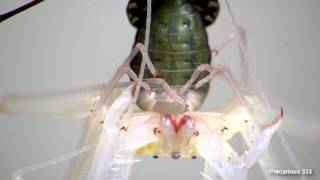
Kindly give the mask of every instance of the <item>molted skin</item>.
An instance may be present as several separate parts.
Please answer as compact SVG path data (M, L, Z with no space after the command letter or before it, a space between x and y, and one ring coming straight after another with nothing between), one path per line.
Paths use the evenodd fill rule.
M150 57L156 68L159 71L160 77L167 81L172 88L177 91L188 81L196 67L201 64L210 64L211 58L211 52L208 43L207 33L201 16L199 12L195 10L191 3L187 0L164 0L160 1L153 1L152 12L152 17L150 33L149 53ZM175 113L180 112L172 107L172 101L168 101L161 109L157 108L159 101L153 96L165 96L160 92L152 96L144 92L143 91L138 100L138 105L144 110L171 113ZM190 97L190 103L192 110L197 110L206 97L210 85L207 85L202 87L195 92L190 90L184 96L187 101ZM137 31L135 42L134 45L138 42L144 42L145 32L145 22ZM131 65L132 69L138 74L140 69L141 59L141 55L138 55L133 61ZM144 78L151 78L153 77L147 70ZM198 79L202 78L208 73L203 73Z

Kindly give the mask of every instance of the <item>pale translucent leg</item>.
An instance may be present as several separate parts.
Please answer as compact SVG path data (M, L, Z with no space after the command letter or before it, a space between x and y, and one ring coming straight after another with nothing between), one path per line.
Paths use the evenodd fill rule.
M202 64L198 66L194 71L191 77L187 82L179 91L179 95L183 95L187 92L189 88L191 88L193 84L196 80L200 74L201 72L206 71L210 73L212 70L212 65L208 64Z
M223 65L215 65L201 64L203 65L199 65L192 75L189 81L181 88L180 93L181 94L185 93L187 89L189 89L200 74L201 72L206 71L210 72L209 75L204 78L200 80L196 83L194 88L197 89L204 85L204 84L208 83L215 78L220 74L223 75L230 86L239 99L239 100L242 105L246 105L246 100L245 102L244 96L241 91L237 84L236 80L231 73L229 68Z
M90 116L90 111L91 105L95 103L99 99L99 95L104 88L108 86L108 84L98 84L96 85L92 85L76 88L65 90L56 90L45 92L32 93L16 94L9 94L0 96L0 114L7 114L11 116L30 116L43 117L46 119L51 119L76 120ZM115 89L111 92L111 96L118 93L123 88L128 86L129 84L127 81L126 83L118 83L115 85Z
M101 107L105 105L105 102L110 93L114 88L115 84L119 81L122 76L121 70L122 68L120 67L115 75L112 79L111 83L107 86L104 92L101 96L98 104L97 105L92 111L94 115L92 115L93 117L99 114L100 110L102 109ZM137 44L137 45L133 50L132 54L126 59L129 60L125 62L122 66L123 67L127 66L135 55L136 54L137 54L140 50L144 58L142 64L146 63L148 65L151 72L151 73L155 75L155 71L154 67L153 67L144 47L141 47L141 44ZM148 1L147 25L147 31L150 31L150 27L149 29L151 18L150 14L151 12L151 1L149 0ZM136 86L140 87L141 84L143 86L141 79L143 77L143 73L141 77L139 74L138 85ZM146 46L148 46L148 34L150 33L146 33L147 38L145 38L146 40ZM139 90L135 91L138 92L139 92ZM144 65L141 66L144 67ZM140 71L143 72L145 71ZM94 118L97 119L99 118ZM137 50L138 48L138 52Z
M120 118L121 114L121 112L116 112L122 110L122 111L127 107L130 102L132 95L132 91L133 85L130 85L112 105L110 108L107 118L110 120L106 123L104 123L104 130L110 130L110 132L114 132L114 134L117 130L116 127L116 123L119 118ZM25 169L20 170L15 173L13 177L18 179L21 178L20 176L28 172L32 171L49 166L64 160L71 158L71 157L79 155L79 154L87 151L88 149L84 150L80 149L70 154L72 155L70 155L62 156L61 158L50 160L52 161L45 162L34 166L28 167ZM93 117L98 118L97 114L96 113ZM101 148L101 145L98 144L98 148L102 149ZM120 108L116 106L121 106L119 107L123 109L117 109ZM97 152L94 153L97 154Z
M184 99L179 96L175 91L173 91L165 80L161 78L152 78L150 79L146 79L141 83L142 87L151 93L152 89L149 87L152 85L159 85L174 101L181 105L185 107L186 110L187 106L188 106ZM138 78L134 71L129 67L126 67L125 71L129 76L131 78L135 81L137 82L138 80Z
M105 114L108 109L107 109L105 105L100 110L95 112L91 114L87 122L88 126L88 127L83 128L87 130L83 133L83 134L79 143L79 147L80 147L87 144L97 144L102 130L102 123L105 119ZM86 179L92 158L95 152L94 150L85 153L75 159L72 163L68 168L67 175L66 173L65 179L70 180L79 180ZM110 98L110 102L112 102L116 99Z
M216 57L220 52L221 51L230 43L232 42L232 40L236 37L236 33L235 31L231 33L223 40L223 42L213 48L212 51L213 53L214 51L215 55Z
M132 79L134 79L137 83L137 87L135 91L134 96L131 101L133 102L131 104L135 103L138 94L140 89L140 85L143 85L142 80L143 77L145 64L147 64L148 67L152 74L156 74L155 68L153 66L151 62L147 52L149 41L150 24L151 18L151 2L152 1L148 0L147 17L147 21L145 43L146 47L139 43L136 46L132 51L132 52L126 60L121 67L119 67L112 79L109 85L102 94L99 102L95 108L95 111L91 117L93 119L97 119L95 116L96 113L101 111L101 107L105 104L106 99L112 90L115 83L120 80L123 74L123 70L127 70L127 73L131 74ZM138 78L135 78L134 75L133 71L131 70L129 66L130 62L133 58L139 51L140 51L143 57L142 59L140 73ZM127 116L130 116L132 110L131 106L130 106L125 119L127 119ZM77 164L80 167L75 170L79 170L83 170L81 167L87 167L82 165L77 163ZM88 164L89 160L86 160L91 157L89 156L82 161L87 164ZM130 168L123 168L127 170L126 171L126 172L130 172ZM91 135L89 130L88 135L92 136ZM94 128L94 126L91 127Z
M69 179L77 179L80 177L84 177L87 172L87 170L90 166L90 164L93 154L94 153L90 152L85 155L80 157L80 158L77 162L75 167L71 170L72 174ZM87 134L87 135L85 142L86 145L89 142L96 142L96 138L100 137L100 132L101 126L100 122L102 122L105 120L101 119L101 115L97 116L94 115L97 114L101 113L101 110L93 112L93 113L90 118L90 122L91 126ZM162 79L147 79L145 83L148 88L148 84L153 85L159 85L169 94L170 94L173 99L179 103L185 105L184 100L180 97L174 93L166 82ZM149 113L144 113L147 114Z
M273 123L268 126L259 134L250 148L250 149L238 158L234 160L227 160L224 155L222 139L218 137L215 133L211 132L208 126L200 121L198 125L199 134L196 138L196 146L199 153L211 167L215 169L218 174L225 180L233 180L235 179L240 180L244 180L247 178L248 170L258 161L262 154L267 148L273 135L277 130L279 128L282 121L282 110L281 113L275 117Z
M125 71L131 79L132 79L136 82L138 82L138 78L134 71L129 67L127 67L126 66ZM151 91L150 85L149 87L145 82L141 82L141 86L146 90L151 93L152 89Z
M101 108L105 102L107 98L112 90L122 77L127 71L130 67L130 63L137 54L140 51L143 57L142 59L142 63L146 63L146 64L150 71L155 77L156 75L156 70L146 52L145 53L146 50L144 45L138 42L132 50L130 54L124 62L117 70L116 72L113 76L108 85L104 90L96 107L95 106L95 110L97 110Z
M187 102L174 91L173 91L165 80L160 78L153 78L151 79L146 79L145 82L150 86L155 85L159 85L173 100L179 104L185 107L186 110L188 106Z
M79 155L96 147L94 146L96 145L87 145L77 150L62 156L51 160L47 161L34 165L20 169L13 173L12 178L12 180L23 180L22 176L24 175L38 170L44 168L57 164L61 162L69 159Z
M91 167L88 175L88 179L97 179L101 180L106 178L109 179L127 179L130 173L130 168L132 163L137 161L133 159L135 153L135 149L156 140L153 130L157 125L159 115L154 113L146 113L135 116L131 121L130 126L127 131L121 136L119 136L119 128L117 124L123 111L129 106L132 96L132 89L135 85L130 85L126 90L111 106L108 113L103 127L103 131L99 139L98 145L87 145L80 149L68 154L55 159L24 168L17 171L13 174L12 179L17 180L22 179L22 175L56 164L74 157L95 148L94 157L90 165ZM79 174L70 178L74 179L83 178L83 173L86 172L85 169L77 169L85 172L78 172ZM95 177L100 174L104 175L101 177ZM90 175L90 171L95 171L92 173Z

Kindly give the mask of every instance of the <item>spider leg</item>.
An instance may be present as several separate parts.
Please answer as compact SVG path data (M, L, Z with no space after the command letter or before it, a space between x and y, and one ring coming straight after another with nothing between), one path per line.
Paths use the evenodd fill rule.
M181 89L179 93L180 94L182 94L186 92L188 88L190 88L200 74L200 73L204 71L208 71L209 75L204 78L200 80L196 83L194 88L197 89L214 79L219 75L223 75L230 86L239 99L242 105L246 105L246 102L244 96L241 91L237 84L237 82L230 70L227 66L223 65L213 65L203 64L198 66L198 67L194 72L189 80Z
M94 106L99 98L99 94L109 85L106 83L102 84L90 85L76 88L55 90L44 92L13 94L8 94L0 95L0 114L4 114L12 116L21 116L44 117L48 119L78 120L82 118L86 118L90 116L90 109L94 108ZM131 83L127 82L120 82L115 85L115 89L113 89L108 98L111 103L114 98L120 94L121 90L128 86ZM107 108L111 104L104 104Z
M179 95L182 95L186 93L189 88L193 86L193 84L197 79L201 72L205 71L210 72L212 71L212 66L209 64L202 64L198 66L194 71L191 77L187 82L179 91Z
M221 51L230 43L233 41L236 36L236 31L234 31L228 35L220 44L214 47L211 51L214 52L215 56L217 56L220 52Z
M129 122L130 126L127 131L121 135L119 135L120 129L118 125L121 116L130 103L132 98L132 91L135 84L131 84L114 102L109 109L104 121L101 134L98 138L98 144L95 145L96 141L88 139L92 143L86 145L79 149L57 158L21 169L15 172L11 177L15 180L22 179L22 176L31 172L50 166L57 164L61 162L75 157L81 155L86 152L93 154L88 156L85 154L85 159L79 159L78 166L73 167L73 172L66 178L71 179L87 178L92 179L114 179L115 177L124 179L128 179L130 172L132 163L137 162L137 160L134 160L135 149L156 140L156 136L153 134L153 130L157 123L160 116L156 113L145 113L138 115L133 115Z
M30 166L22 168L14 172L12 176L11 177L12 180L23 180L22 176L31 172L54 165L66 160L70 159L83 153L91 150L95 148L95 145L87 145L74 151L56 158L43 162Z
M241 103L244 104L245 100L243 95L238 87L236 80L232 74L230 70L227 66L223 65L216 65L212 67L212 70L208 76L201 80L196 83L195 87L196 89L209 82L215 78L216 76L220 74L224 76L227 81L234 92L238 97Z
M143 56L148 53L145 53L146 50L144 45L138 42L132 50L130 54L123 63L117 70L111 79L110 82L103 92L95 108L95 110L97 110L101 108L105 102L110 93L114 88L115 86L120 80L124 74L128 74L132 76L132 72L130 71L128 71L130 64L130 63L136 55L140 52L142 55ZM145 62L150 71L155 77L156 75L156 70L147 54L146 56L148 57L142 58L142 61Z
M188 105L186 101L177 94L179 93L177 93L171 89L167 82L163 79L159 78L153 78L151 79L146 79L145 82L150 86L155 85L159 85L173 100L179 104L185 107L186 110L188 107Z
M126 72L128 76L136 82L138 81L138 77L134 71L131 69L133 68L127 67L125 68L125 72ZM151 89L149 85L144 82L142 82L141 86L146 90L151 93Z

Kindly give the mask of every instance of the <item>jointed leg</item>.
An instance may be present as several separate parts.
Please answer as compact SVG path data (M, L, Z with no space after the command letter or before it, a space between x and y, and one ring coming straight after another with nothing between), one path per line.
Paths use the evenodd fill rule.
M212 66L208 64L202 64L198 66L194 71L191 77L188 81L179 91L179 95L182 95L186 93L189 88L193 85L194 81L196 81L196 80L200 74L200 73L204 71L211 72L212 70Z
M95 145L87 145L74 151L70 153L66 154L54 159L43 162L30 166L20 169L14 172L11 178L13 180L23 180L22 176L31 172L37 171L37 170L51 166L67 160L79 155L90 150L95 148Z
M181 105L186 107L187 105L187 104L184 99L179 96L173 91L165 80L161 78L151 78L153 79L148 79L143 82L142 83L142 87L148 91L150 92L152 91L150 87L150 85L159 85L173 100ZM137 82L138 80L138 78L134 71L129 67L127 67L125 71L128 75L131 78L135 81Z
M231 33L224 39L224 40L220 45L216 46L212 49L212 52L216 53L215 54L216 57L220 52L220 51L226 47L231 41L232 43L232 41L235 37L236 36L236 32L235 31Z
M187 104L184 99L179 96L173 91L165 80L160 78L151 78L153 79L148 79L143 82L142 83L142 87L145 89L150 92L152 91L150 87L150 85L159 85L173 100L186 108L187 106ZM138 80L138 78L134 71L129 67L125 67L124 72L127 73L130 78L137 82Z
M188 107L188 105L186 101L182 98L174 91L173 91L165 80L160 78L151 78L153 79L149 79L145 80L146 84L151 85L159 85L173 100L181 105L185 107L186 110Z
M210 72L209 75L204 78L200 80L196 83L194 88L197 89L214 79L217 75L222 74L225 78L233 90L236 95L237 95L239 99L241 104L244 105L246 104L245 101L243 94L242 94L240 89L238 87L237 83L235 79L231 73L228 67L227 67L223 65L214 65L216 66L205 64L201 64L203 65L199 65L197 69L194 72L192 76L188 82L182 87L179 93L181 94L185 93L187 89L191 87L194 82L200 74L202 71L206 71Z
M124 74L126 74L128 69L130 65L130 63L137 54L139 52L141 52L142 56L146 56L144 55L148 53L145 53L146 50L143 44L139 43L137 43L135 47L132 50L130 54L124 62L117 70L115 74L113 76L105 90L104 90L96 107L95 110L100 109L101 107L105 102L110 93L119 80L121 79ZM146 63L146 64L150 71L154 76L156 76L156 72L155 68L152 63L150 59L147 54L147 57L141 59Z
M138 78L134 71L129 67L126 67L124 70L125 73L132 79L136 82L138 81ZM149 86L144 82L142 82L141 86L146 90L149 92L151 92L151 90L150 86Z

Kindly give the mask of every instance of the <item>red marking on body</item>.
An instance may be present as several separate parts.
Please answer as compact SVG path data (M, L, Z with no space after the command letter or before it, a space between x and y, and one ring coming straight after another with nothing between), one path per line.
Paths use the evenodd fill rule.
M179 120L173 115L172 114L168 114L163 116L165 117L163 118L169 119L169 120L174 126L176 132L178 132L180 128L184 125L189 121L192 120L191 116L185 115Z

